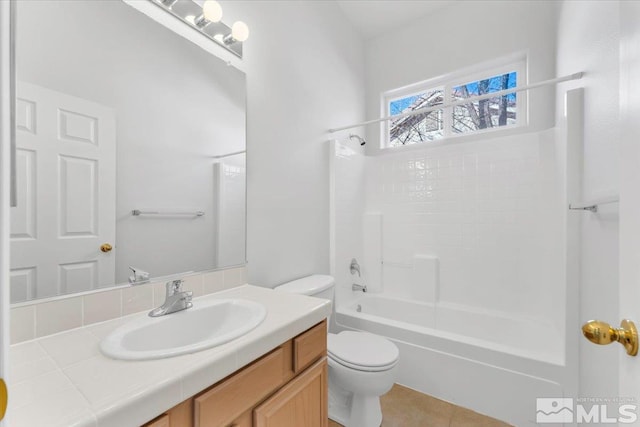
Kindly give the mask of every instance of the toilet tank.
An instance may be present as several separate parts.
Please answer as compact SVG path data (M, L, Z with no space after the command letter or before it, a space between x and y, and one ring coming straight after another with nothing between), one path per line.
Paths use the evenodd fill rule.
M276 290L291 293L307 295L320 298L328 299L333 301L335 280L332 276L326 275L310 275L275 287Z

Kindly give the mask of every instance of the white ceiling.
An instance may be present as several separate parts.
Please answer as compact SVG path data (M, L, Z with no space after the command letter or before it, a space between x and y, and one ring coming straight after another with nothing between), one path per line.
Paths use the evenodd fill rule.
M401 27L406 24L420 17L431 14L454 3L454 0L337 0L338 4L355 27L362 35L366 39L372 38Z

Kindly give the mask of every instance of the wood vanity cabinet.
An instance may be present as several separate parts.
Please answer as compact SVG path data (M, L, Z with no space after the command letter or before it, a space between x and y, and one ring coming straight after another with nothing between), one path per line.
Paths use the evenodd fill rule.
M193 427L193 398L185 401L148 423L143 426L145 427Z
M294 379L260 405L253 410L253 427L328 427L327 398L327 365L326 358L323 358Z
M328 377L326 355L327 324L325 320L285 343L211 387L175 407L142 427L328 427Z

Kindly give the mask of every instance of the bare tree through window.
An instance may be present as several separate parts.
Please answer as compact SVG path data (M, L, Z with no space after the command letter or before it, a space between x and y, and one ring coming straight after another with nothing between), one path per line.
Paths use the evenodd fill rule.
M432 141L459 134L512 125L516 124L517 106L517 95L513 93L492 98L405 117L400 117L389 122L388 133L388 145L392 147ZM426 90L419 93L389 100L387 104L388 111L391 116L418 110L424 108L443 105L445 101L445 94L449 93L449 101L458 101L473 97L516 87L517 79L517 72L512 71L457 86L447 85Z
M498 97L477 101L471 103L453 107L453 115L452 132L457 133L462 133L496 127L505 126L516 123L516 94L512 93ZM472 82L452 88L452 100L455 101L516 87L516 73L512 72Z
M406 145L439 139L443 137L443 110L435 110L428 113L398 118L390 122L389 138L391 146ZM391 115L404 113L442 104L444 92L442 88L433 90L395 100L390 103L390 109Z

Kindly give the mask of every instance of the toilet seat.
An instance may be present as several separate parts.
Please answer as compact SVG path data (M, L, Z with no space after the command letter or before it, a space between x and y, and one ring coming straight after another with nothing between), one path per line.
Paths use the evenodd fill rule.
M330 358L336 362L346 367L360 371L375 372L385 371L392 368L397 364L399 356L399 350L393 343L386 339L370 333L349 331L344 331L337 334L328 334L327 343L327 351Z

